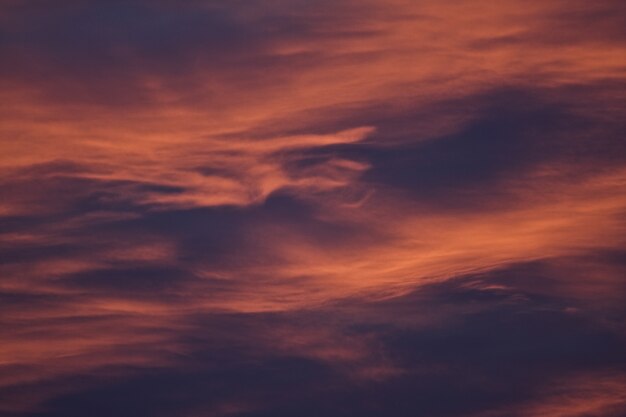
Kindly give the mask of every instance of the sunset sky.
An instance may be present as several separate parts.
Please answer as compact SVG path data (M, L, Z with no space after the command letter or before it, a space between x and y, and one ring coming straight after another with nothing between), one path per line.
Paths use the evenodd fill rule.
M0 0L0 417L626 417L626 1L617 0Z

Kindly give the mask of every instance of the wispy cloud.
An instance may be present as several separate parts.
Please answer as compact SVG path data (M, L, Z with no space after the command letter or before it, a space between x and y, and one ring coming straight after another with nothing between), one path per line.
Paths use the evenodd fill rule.
M355 1L35 1L3 1L0 9L0 321L0 412L12 416L145 415L182 416L383 415L482 416L499 415L573 417L588 414L611 417L623 414L624 336L624 240L626 203L624 73L626 67L624 9L620 1L469 2Z

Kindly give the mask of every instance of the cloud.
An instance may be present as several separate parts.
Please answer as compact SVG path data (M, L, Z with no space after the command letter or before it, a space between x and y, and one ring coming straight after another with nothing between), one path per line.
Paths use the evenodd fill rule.
M0 412L13 416L134 415L192 416L425 415L436 417L508 415L573 417L588 413L611 417L623 414L624 266L625 193L623 8L620 2L523 2L349 1L76 1L4 1L0 11L0 175L0 340Z

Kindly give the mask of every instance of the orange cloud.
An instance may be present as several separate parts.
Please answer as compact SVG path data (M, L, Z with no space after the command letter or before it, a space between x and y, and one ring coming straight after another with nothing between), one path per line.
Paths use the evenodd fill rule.
M319 310L351 299L366 304L401 297L430 285L533 261L566 259L569 266L558 270L560 295L586 308L593 304L619 305L623 300L621 270L586 256L624 247L626 188L622 141L625 46L619 1L529 2L372 0L328 2L271 2L267 8L254 2L236 2L236 6L161 1L107 14L76 2L12 2L1 5L0 119L0 290L8 301L0 307L0 387L22 389L75 375L108 375L109 368L182 368L198 316L284 314ZM347 371L354 381L381 381L402 375L401 365L383 356L367 335L345 336L342 326L286 326L233 336L232 344L258 343L263 352L320 361ZM623 405L621 377L599 377L597 390L583 376L567 384L578 395L572 399L557 392L520 410L520 416L575 417ZM21 396L1 410L18 413L59 394L55 390ZM226 401L209 412L224 416L254 407ZM510 90L537 92L537 98L517 103ZM487 94L504 96L489 108ZM381 164L381 155L392 150L390 164ZM279 209L271 205L282 198L290 202ZM452 159L436 157L458 151ZM430 169L410 170L420 163Z

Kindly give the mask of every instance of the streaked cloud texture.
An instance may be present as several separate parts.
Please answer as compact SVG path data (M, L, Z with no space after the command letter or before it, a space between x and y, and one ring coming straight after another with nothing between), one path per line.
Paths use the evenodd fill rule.
M148 416L177 417L386 416L463 417L620 417L626 415L626 10L624 1L349 0L4 0L0 8L0 415L11 417Z

